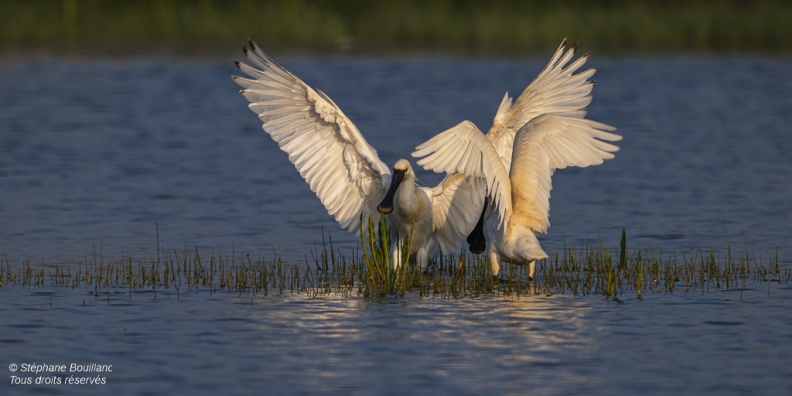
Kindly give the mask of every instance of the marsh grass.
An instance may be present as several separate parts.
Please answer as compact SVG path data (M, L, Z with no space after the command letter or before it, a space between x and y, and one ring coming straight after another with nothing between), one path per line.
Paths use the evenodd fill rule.
M156 253L146 258L137 258L123 252L119 258L109 258L100 250L77 262L53 264L28 260L13 263L7 256L0 260L0 287L89 289L97 299L108 298L110 294L127 294L129 301L140 295L155 296L162 292L180 299L182 294L200 292L271 296L302 294L315 298L329 296L377 298L386 297L473 298L492 295L513 296L551 296L563 294L578 296L596 296L617 302L627 298L643 299L652 294L688 292L705 293L712 290L738 290L742 291L766 283L770 294L771 284L790 284L792 269L780 265L776 254L764 259L747 253L737 254L728 247L724 253L700 250L692 254L668 254L658 249L629 249L624 231L618 248L611 248L602 243L563 247L538 264L536 278L529 280L526 266L504 265L499 279L492 279L488 258L465 254L437 257L432 270L425 274L415 265L403 263L396 269L392 266L385 220L379 220L377 224L368 221L361 254L344 255L333 247L331 239L315 249L304 263L285 263L275 251L271 257L243 255L214 249L202 252L185 244L179 249L158 248Z
M412 243L412 234L407 237L400 248L401 252L399 258L392 257L390 250L391 242L386 217L381 215L375 227L372 217L368 218L366 223L361 217L359 233L361 237L362 256L366 269L364 295L379 297L389 295L403 296L407 289L408 274L413 276L413 272L409 271L408 258ZM394 263L397 259L402 262Z

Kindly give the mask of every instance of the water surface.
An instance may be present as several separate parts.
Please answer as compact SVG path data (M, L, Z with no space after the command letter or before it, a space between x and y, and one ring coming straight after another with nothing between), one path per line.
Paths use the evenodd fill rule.
M643 302L627 297L619 304L596 297L539 296L510 299L494 297L454 300L409 298L401 300L330 297L310 299L300 295L269 297L195 291L99 295L68 289L0 289L0 313L6 319L0 344L4 364L30 362L57 364L84 363L113 364L113 372L103 374L107 384L93 387L119 394L197 393L202 394L263 392L269 394L331 393L336 394L669 394L784 394L792 391L788 367L791 345L789 309L792 287L766 284L762 287L737 290L647 295ZM11 386L6 382L1 388L19 395L33 389L54 394L85 394L90 386Z
M617 304L598 295L445 300L432 298L378 299L333 296L311 299L303 295L267 296L193 290L110 290L96 294L92 288L0 287L2 394L118 394L209 393L474 394L789 394L790 386L790 286L769 280L737 289L648 294L642 302L627 294ZM157 243L169 249L193 247L269 257L277 251L290 262L302 262L323 236L347 254L357 245L355 236L340 230L276 145L265 135L229 76L236 72L229 59L138 58L116 59L38 57L0 60L0 252L13 267L23 260L72 263L93 255L147 257L156 254ZM734 57L596 58L591 63L600 66L590 117L617 126L624 139L615 159L595 168L559 170L553 180L550 232L540 239L547 250L599 240L616 247L622 228L627 228L630 247L654 247L682 255L704 250L744 252L763 259L777 252L781 265L790 265L792 142L790 59ZM542 67L545 59L496 59L420 56L394 57L286 56L277 58L299 76L328 93L355 122L388 165L409 154L415 145L466 118L487 129L504 91L519 93ZM103 386L10 385L10 365L26 363L114 365ZM421 180L432 186L440 177L424 173Z

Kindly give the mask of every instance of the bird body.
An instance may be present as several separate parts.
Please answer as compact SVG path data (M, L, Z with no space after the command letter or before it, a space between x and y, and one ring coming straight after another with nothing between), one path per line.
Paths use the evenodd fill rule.
M462 171L471 176L478 176L485 180L488 186L488 194L493 202L483 214L483 231L487 241L487 249L494 276L498 275L500 262L530 265L532 277L536 260L547 258L547 254L541 249L535 233L546 233L549 226L549 203L552 175L555 170L571 166L584 167L601 164L605 159L611 159L619 148L607 142L620 140L621 136L611 133L616 128L590 120L558 115L542 115L529 122L518 131L515 137L510 170L496 152L494 146L473 124L467 124L468 128L450 129L435 138L443 138L444 134L453 135L454 140L468 143L439 145L431 141L419 146L415 156L424 157L418 162L430 168ZM471 162L460 161L459 151L466 148L480 160Z

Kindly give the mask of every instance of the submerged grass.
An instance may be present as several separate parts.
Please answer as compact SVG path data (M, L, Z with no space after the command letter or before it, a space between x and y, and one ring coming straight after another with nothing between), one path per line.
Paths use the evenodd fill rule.
M186 245L179 249L158 248L157 253L147 258L135 258L122 252L121 257L108 259L101 251L75 263L51 264L27 260L13 264L7 256L0 261L0 287L55 288L88 288L98 299L113 293L127 293L130 300L139 293L154 294L166 292L179 298L182 293L202 291L271 296L302 294L312 297L330 296L367 297L406 297L472 298L489 295L520 296L571 294L577 296L597 296L617 302L625 298L642 299L654 293L697 292L703 294L711 290L745 290L749 284L790 284L792 269L780 266L777 254L765 260L744 253L736 256L729 247L724 254L713 251L699 251L692 255L665 254L657 249L628 249L626 233L622 234L620 248L614 249L602 244L564 247L539 264L535 280L529 280L526 267L505 265L499 279L492 279L488 258L466 254L438 257L431 272L424 274L414 265L401 265L395 269L388 251L387 226L381 219L376 226L369 220L362 255L345 256L334 249L331 239L313 252L311 260L299 264L283 262L276 252L271 258L244 256L238 257L232 249L230 254L213 249L206 253Z

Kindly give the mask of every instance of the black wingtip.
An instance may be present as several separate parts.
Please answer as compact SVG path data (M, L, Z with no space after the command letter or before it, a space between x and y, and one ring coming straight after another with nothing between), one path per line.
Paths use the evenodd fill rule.
M469 251L474 254L479 254L483 253L486 249L486 238L483 231L484 222L487 206L485 203L483 206L481 214L477 223L474 228L467 237L466 241L469 245Z
M477 247L473 245L469 245L469 250L472 254L476 254L476 255L484 253L485 249L486 248L478 247Z

